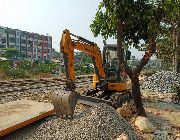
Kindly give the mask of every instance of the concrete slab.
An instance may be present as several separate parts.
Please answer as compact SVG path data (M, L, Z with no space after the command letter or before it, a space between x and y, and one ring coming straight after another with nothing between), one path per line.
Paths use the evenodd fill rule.
M51 103L47 103L35 101L23 99L24 100L18 100L3 104L0 104L0 136L2 136L11 132L22 127L34 122L38 120L53 114L54 112L54 108L52 104Z

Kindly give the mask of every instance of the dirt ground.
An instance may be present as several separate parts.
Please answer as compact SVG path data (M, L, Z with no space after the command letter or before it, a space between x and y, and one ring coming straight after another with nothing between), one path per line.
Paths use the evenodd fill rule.
M144 106L147 113L148 118L153 125L155 126L157 131L154 133L143 133L141 132L134 126L139 134L142 136L142 139L149 140L157 139L158 140L158 138L155 138L156 132L164 132L166 135L166 140L174 140L176 135L179 134L180 134L180 104L176 105L175 104L171 102L171 98L172 94L171 93L161 94L163 93L154 92L142 91L143 99ZM164 140L164 138L161 139ZM131 120L132 122L132 119Z

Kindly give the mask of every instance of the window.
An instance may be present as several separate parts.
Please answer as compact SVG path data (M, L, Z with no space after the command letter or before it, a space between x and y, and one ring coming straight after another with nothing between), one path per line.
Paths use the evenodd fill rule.
M18 30L17 32L17 36L20 36L20 32Z
M1 44L5 44L6 43L6 39L4 38L0 40Z
M38 46L42 46L42 42L40 42L39 41Z
M38 48L38 53L41 53L41 49Z
M11 29L10 31L9 29L9 34L14 35L15 35L16 32L15 31Z
M51 48L51 44L49 42L48 44L48 48Z
M21 40L21 44L26 44L26 40Z
M37 47L38 43L37 41L36 41L34 41L34 45L36 45Z
M15 43L15 38L9 38L9 40L11 43Z
M0 48L5 48L6 46L5 45L1 45L0 43Z
M26 54L23 54L22 57L25 58L26 56Z
M15 48L15 45L10 45L10 48Z
M21 51L26 51L27 50L26 47L21 47Z
M28 47L28 51L32 52L32 48Z

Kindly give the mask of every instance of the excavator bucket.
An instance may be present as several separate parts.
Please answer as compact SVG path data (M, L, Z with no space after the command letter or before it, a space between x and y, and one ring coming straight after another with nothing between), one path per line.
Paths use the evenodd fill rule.
M61 90L58 90L54 91L54 92L52 96L52 102L54 106L55 111L57 115L58 116L62 118L68 118L72 119L73 117L74 112L75 108L76 105L79 97L79 93L78 93L74 91Z

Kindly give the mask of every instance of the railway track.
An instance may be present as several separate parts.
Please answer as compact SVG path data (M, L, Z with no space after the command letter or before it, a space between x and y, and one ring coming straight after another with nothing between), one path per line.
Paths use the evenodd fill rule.
M50 78L32 79L14 80L4 81L0 81L0 96L1 98L0 103L4 103L3 99L7 100L6 101L6 102L11 101L18 99L29 98L35 100L44 101L44 95L45 97L46 95L45 101L48 100L48 102L51 102L51 93L56 90L60 89L60 90L64 89L64 88L66 84L66 78L64 77L57 77L55 78ZM121 106L123 102L129 98L129 96L126 97L126 94L122 95L120 99L118 94L113 100L109 98L110 99L103 99L95 97L87 96L83 96L83 94L79 100L81 104L92 106L97 103L105 103L112 106L116 108L119 106ZM84 75L82 76L77 76L75 82L77 87L76 91L81 94L88 90L86 89L91 89L92 77L92 75ZM39 90L44 90L45 92L43 93ZM117 102L120 104L116 105L116 103ZM19 92L19 95L15 94ZM30 93L27 92L32 92Z
M34 89L38 89L46 87L50 87L61 86L65 85L66 83L65 77L61 77L63 78L52 78L32 79L17 80L1 81L0 82L0 94L3 93L17 92L27 90ZM80 76L76 77L76 81L78 88L84 86L86 84L90 83L91 79L92 76L86 75L88 76Z

